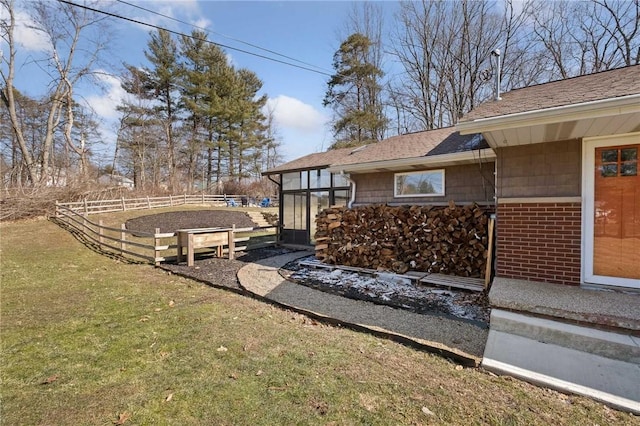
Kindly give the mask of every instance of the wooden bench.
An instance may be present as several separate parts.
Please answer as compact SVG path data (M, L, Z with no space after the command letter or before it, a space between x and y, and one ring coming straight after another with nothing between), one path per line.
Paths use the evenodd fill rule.
M208 228L180 229L176 231L177 237L177 262L180 263L183 259L183 248L187 248L187 266L193 266L195 250L201 248L208 248L215 247L217 251L217 256L222 258L223 247L228 245L228 258L233 260L235 249L235 241L234 239L235 227L230 228Z

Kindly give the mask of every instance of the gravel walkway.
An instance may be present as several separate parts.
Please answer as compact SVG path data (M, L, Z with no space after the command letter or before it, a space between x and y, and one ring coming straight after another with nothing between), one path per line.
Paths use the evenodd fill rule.
M478 365L481 360L488 333L487 329L465 322L438 316L420 314L362 301L354 300L329 294L287 281L279 275L279 268L294 259L309 255L309 252L297 252L260 260L246 265L238 271L238 278L242 287L258 296L304 313L356 328L363 328L385 336L398 339L453 358L463 363Z

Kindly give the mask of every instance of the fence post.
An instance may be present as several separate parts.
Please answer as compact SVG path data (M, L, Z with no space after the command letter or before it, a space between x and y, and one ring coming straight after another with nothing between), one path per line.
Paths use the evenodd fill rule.
M228 231L228 257L230 260L234 259L235 249L235 224L232 224L232 229Z
M101 218L98 222L98 230L99 240L100 248L103 243L104 243L103 232L103 221Z
M149 196L145 197L147 198L147 208L150 209L151 209L150 197Z
M158 247L160 244L160 238L156 237L156 235L160 233L160 228L155 228L154 243L154 263L157 267L160 263L159 258L159 252Z
M126 211L126 208L124 196L121 196L121 201L122 211Z
M124 255L124 251L126 250L126 226L123 222L123 224L121 224L120 246L121 250L121 255Z
M87 199L85 198L83 199L84 205L84 214L85 216L88 215L88 210Z
M182 204L186 205L187 203L187 196L185 192L184 197L184 203Z
M203 191L202 193L202 204L206 203L205 202L205 196Z
M171 208L173 205L173 201L171 193L169 196L170 200L170 204Z

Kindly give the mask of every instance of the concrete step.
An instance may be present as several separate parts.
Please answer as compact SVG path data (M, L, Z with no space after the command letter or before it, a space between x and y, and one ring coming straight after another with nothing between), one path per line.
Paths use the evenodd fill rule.
M620 332L607 331L524 314L497 309L492 309L489 334L482 363L483 367L496 372L510 375L563 391L585 395L620 409L640 414L640 338Z

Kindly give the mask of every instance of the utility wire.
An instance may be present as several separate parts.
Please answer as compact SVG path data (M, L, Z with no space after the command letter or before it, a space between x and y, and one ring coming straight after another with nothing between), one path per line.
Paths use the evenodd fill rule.
M264 51L307 66L319 69L319 70L328 71L327 69L302 61L297 59L263 47L220 33L184 21L138 5L122 0L115 0L118 2L153 14L170 20L202 30L208 33L214 34L224 38Z
M160 30L163 30L175 35L186 37L195 40L197 39L193 36L159 26L134 19L113 13L97 9L84 5L79 4L66 0L57 0L58 2L81 8L87 10L138 24ZM319 74L331 77L329 73L304 66L295 64L249 51L237 48L220 43L207 40L203 40L219 47L258 57L263 59L297 68Z

